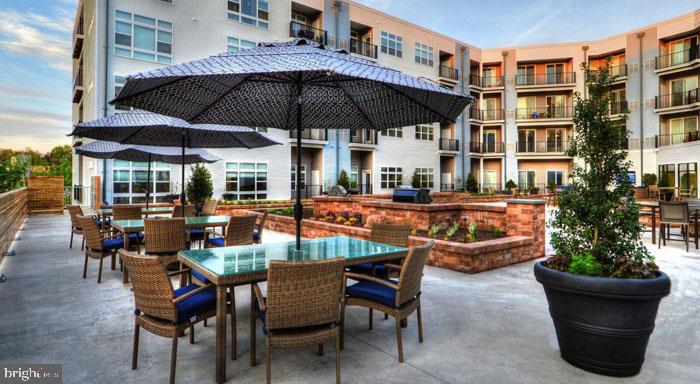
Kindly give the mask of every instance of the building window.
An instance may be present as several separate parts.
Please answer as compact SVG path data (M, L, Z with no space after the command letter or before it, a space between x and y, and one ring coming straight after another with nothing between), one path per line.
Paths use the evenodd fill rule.
M172 64L172 23L117 10L115 20L115 55L124 57L137 59L166 64Z
M381 31L381 52L397 57L402 58L402 37L394 34L383 31Z
M302 190L306 188L306 178L307 172L306 165L301 165L300 174L300 181L299 185ZM291 188L292 190L296 190L296 165L292 165L291 168Z
M420 188L434 188L434 168L416 168L415 171L419 178L419 183Z
M228 19L240 22L244 24L252 25L261 28L267 29L269 17L268 2L264 0L228 0Z
M432 67L434 63L433 58L433 48L424 44L416 42L415 45L415 62L420 64L425 65Z
M228 200L248 200L250 199L259 200L267 198L267 163L242 163L231 162L226 164L226 191Z
M659 166L659 178L658 185L664 185L668 187L675 187L675 164L663 164Z
M230 54L238 51L242 49L248 49L256 47L257 44L255 42L243 39L232 37L227 37L227 50Z
M359 168L357 165L353 165L350 169L350 189L357 189L358 186Z
M381 187L383 189L394 189L403 184L403 176L401 167L380 167Z
M126 83L126 77L118 75L115 75L115 87L114 95L115 99L116 97L119 93ZM131 107L117 104L114 105L115 110L128 111L132 109Z
M560 170L555 170L557 171L547 171L547 176L546 185L548 186L552 184L553 184L558 187L566 184L564 178L565 174L564 171Z
M518 189L522 190L526 190L531 188L535 186L535 179L536 175L535 171L519 170L518 173Z
M697 196L697 163L682 163L678 165L678 185L681 190L685 190L690 191L692 196L695 197Z
M148 162L132 162L120 160L113 160L112 166L113 168L113 204L140 204L146 202L146 190L150 191L151 203L156 202L165 202L166 195L170 193L171 188L170 183L170 165L159 162L154 162L151 164L150 185L149 185Z
M690 141L690 133L698 131L698 118L694 116L688 117L672 119L670 120L671 140L671 144L677 144L686 142Z
M401 138L403 135L403 129L404 128L401 127L397 128L392 128L384 130L382 130L382 134L383 136L396 137Z
M417 125L415 128L415 138L418 140L430 140L430 141L434 140L434 127L431 125Z

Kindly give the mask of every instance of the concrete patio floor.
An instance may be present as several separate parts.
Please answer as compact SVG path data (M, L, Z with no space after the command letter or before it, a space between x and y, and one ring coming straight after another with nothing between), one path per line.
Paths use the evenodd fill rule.
M367 331L367 310L352 307L347 310L346 347L341 355L342 382L348 383L700 383L700 253L694 249L687 253L679 241L659 250L650 247L658 257L658 265L672 277L672 294L661 303L656 329L649 343L646 363L641 373L633 378L613 379L588 373L573 367L561 359L543 290L533 277L533 261L474 275L469 275L431 267L426 268L422 294L425 341L419 345L415 317L409 318L409 326L404 331L405 364L398 364L394 324L376 313L373 331ZM0 287L0 363L63 363L63 383L167 382L171 341L145 332L141 333L139 369L131 370L130 364L133 332L133 297L118 272L105 269L102 284L97 284L97 261L90 260L87 279L81 279L83 256L78 241L68 250L69 219L67 214L62 216L33 216L29 218L13 247L17 255L5 257L0 269L8 278ZM334 349L328 344L325 357L317 357L314 348L274 351L272 359L272 378L274 383L334 383ZM178 348L177 381L181 383L214 383L215 330L213 318L208 329L198 324L194 346L182 337ZM238 360L226 362L228 383L264 383L263 335L257 334L259 366L249 367L249 290L247 286L237 288ZM266 232L265 241L292 239L288 235Z

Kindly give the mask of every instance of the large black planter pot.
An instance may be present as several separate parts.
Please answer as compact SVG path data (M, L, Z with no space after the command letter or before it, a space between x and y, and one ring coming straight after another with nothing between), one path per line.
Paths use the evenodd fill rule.
M547 268L540 262L535 264L534 271L536 278L544 287L555 328L562 358L575 366L595 373L612 376L632 376L639 372L643 363L648 340L655 326L655 318L660 300L670 292L670 281L667 275L662 273L655 279L624 279L576 275Z

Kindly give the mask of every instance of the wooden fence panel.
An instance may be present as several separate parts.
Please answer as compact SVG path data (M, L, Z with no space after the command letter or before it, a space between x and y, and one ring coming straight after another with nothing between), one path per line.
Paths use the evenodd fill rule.
M28 191L26 187L20 189L0 194L0 264L3 257L10 247L13 240L18 230L27 216L28 208L27 210Z
M30 214L43 213L62 213L64 206L64 178L61 176L30 176L28 180L28 208Z

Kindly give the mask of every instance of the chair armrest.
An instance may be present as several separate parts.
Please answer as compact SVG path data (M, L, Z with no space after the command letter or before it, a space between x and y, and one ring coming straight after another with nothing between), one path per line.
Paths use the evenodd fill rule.
M102 241L106 240L113 239L120 237L122 235L112 235L110 236L102 237Z
M383 280L375 277L362 274L355 273L349 272L345 272L344 275L345 279L350 278L354 280L362 280L369 281L386 286L395 290L399 289L397 285L389 281Z
M391 263L384 263L383 265L388 268L399 270L403 269L401 265L399 265Z
M207 236L212 235L218 237L225 237L224 235L218 232L217 233L215 229L209 229L205 230Z
M189 268L185 268L177 271L169 272L168 275L169 276L171 277L177 275L187 272L190 272L190 270Z
M174 299L172 303L177 303L182 301L197 294L214 287L214 283L210 283L203 286L199 287L194 290Z
M252 290L254 294L258 304L258 308L262 311L266 311L267 307L261 291L259 285L256 283L251 284Z

